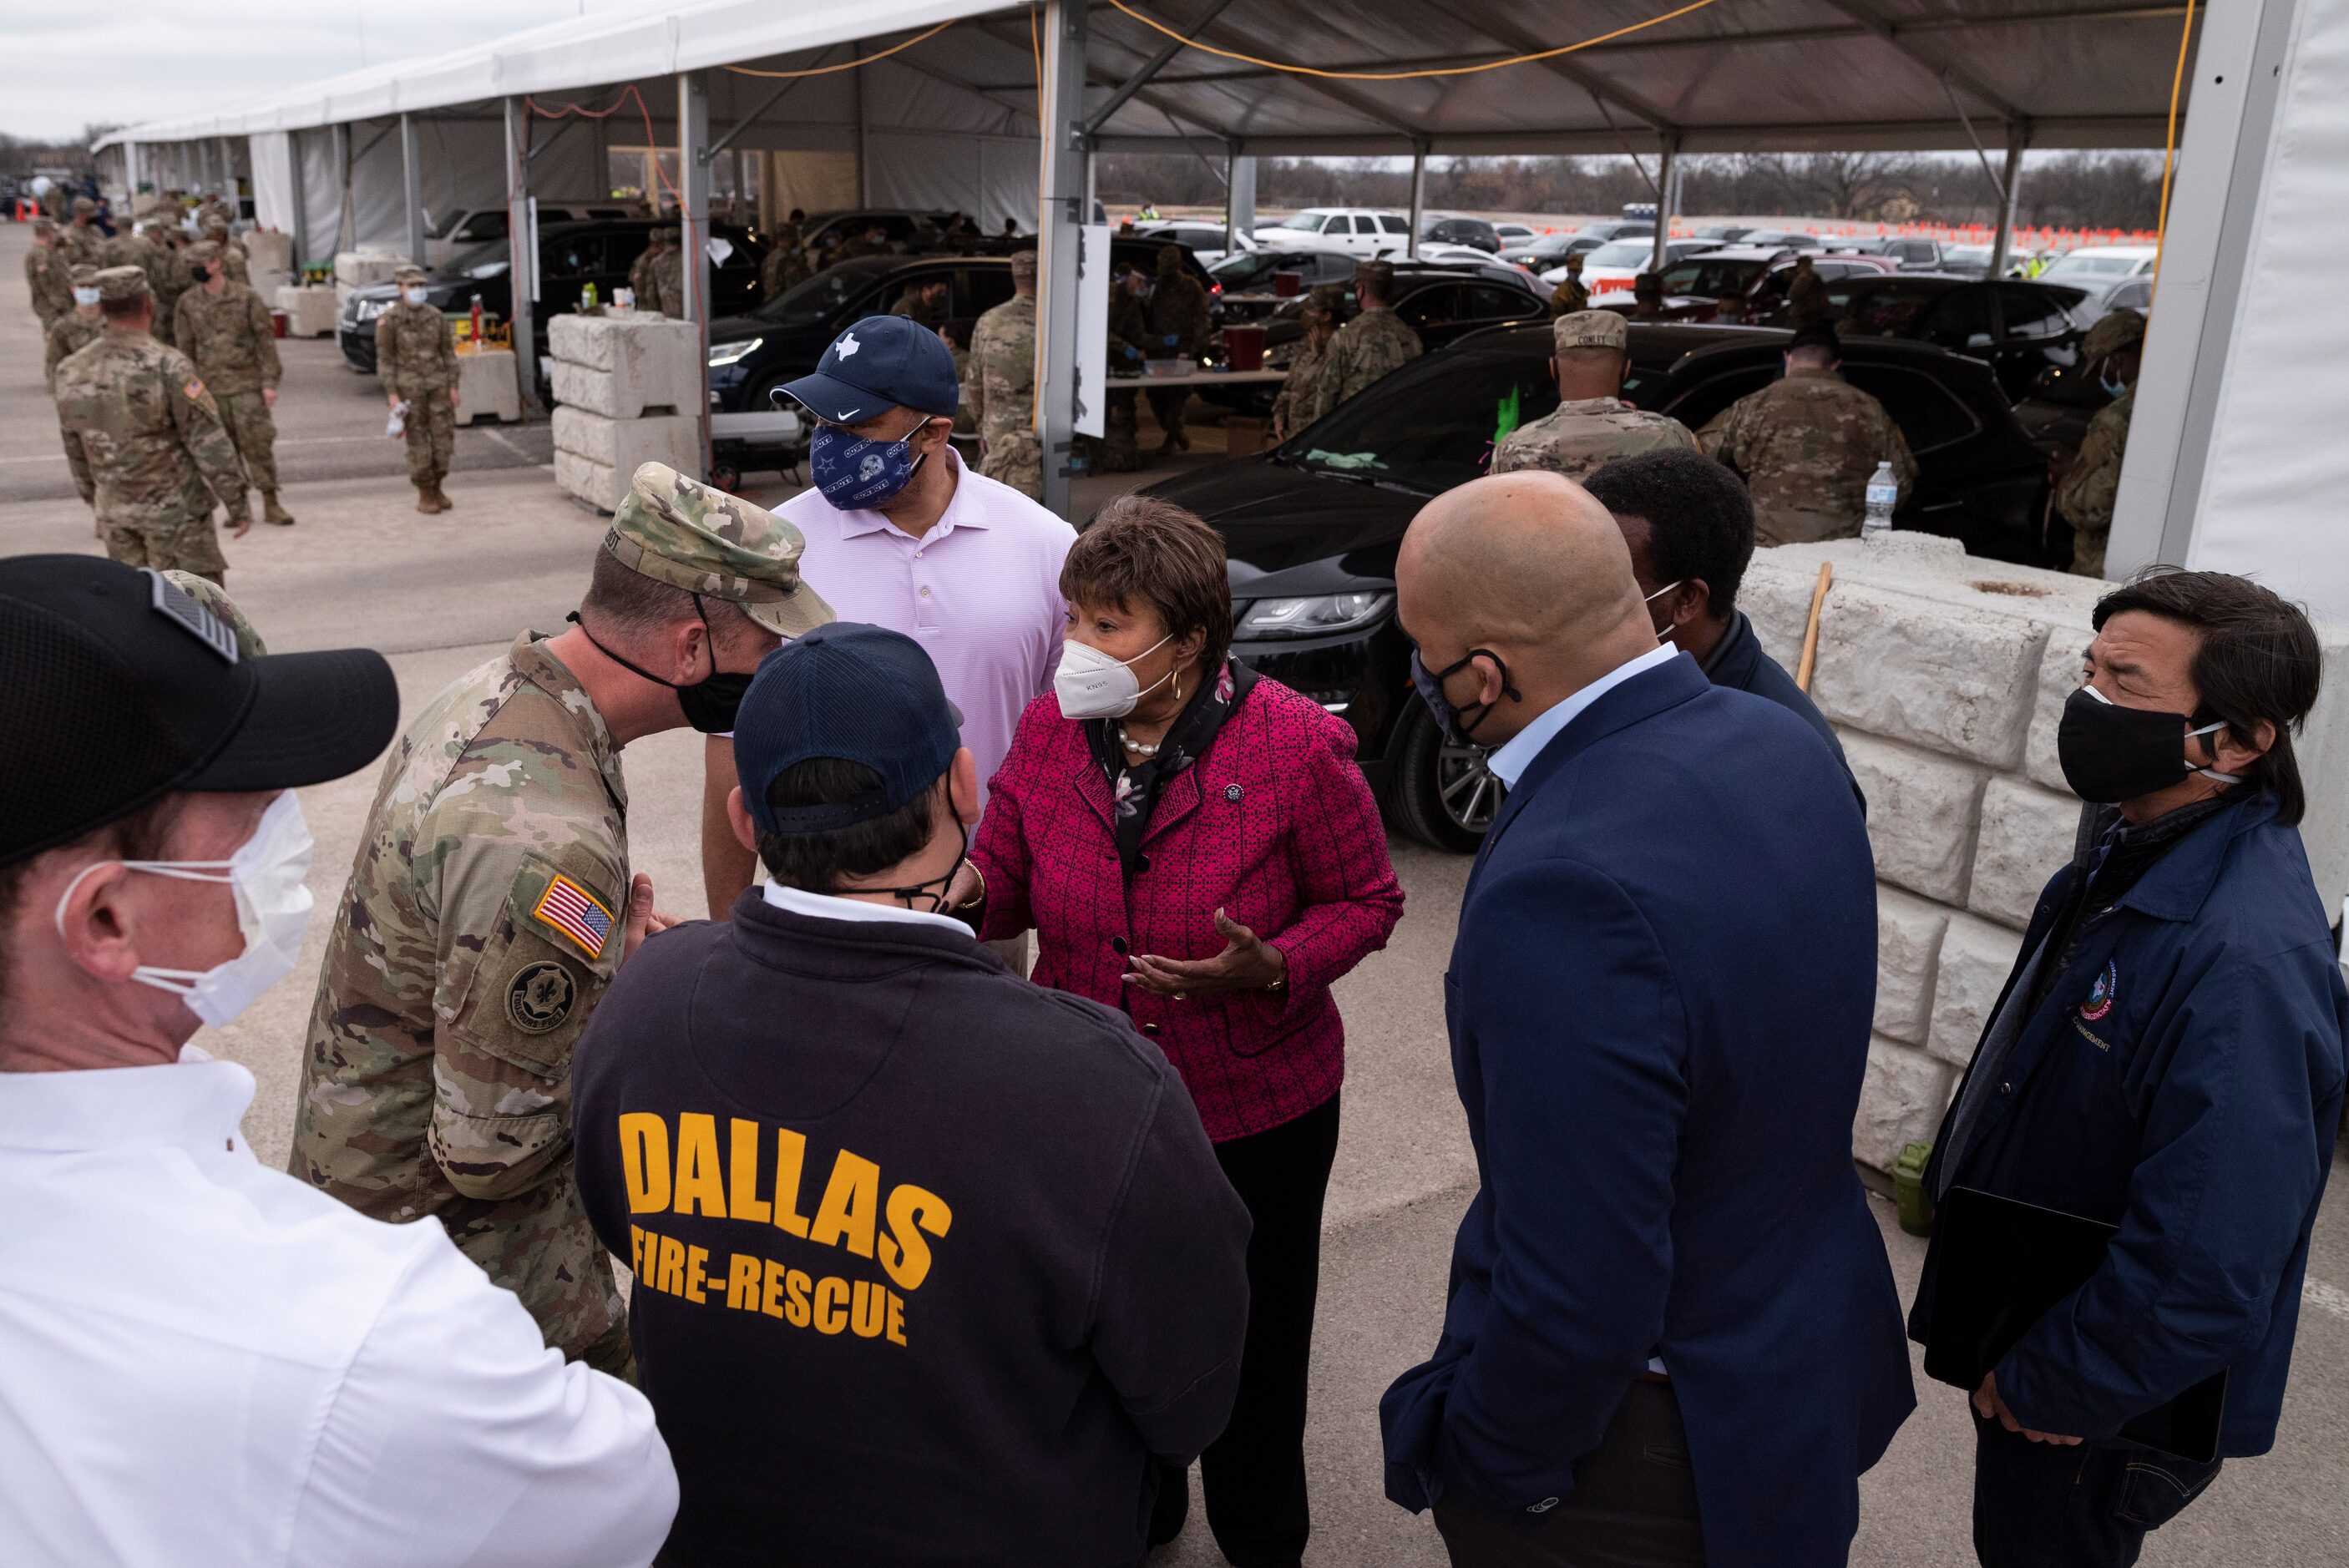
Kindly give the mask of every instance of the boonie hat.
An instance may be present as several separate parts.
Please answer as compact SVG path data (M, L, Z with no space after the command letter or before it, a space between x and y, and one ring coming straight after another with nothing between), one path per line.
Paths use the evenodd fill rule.
M398 723L398 689L387 660L369 648L247 657L229 627L159 573L89 556L49 554L0 559L0 665L12 674L0 686L0 865L13 864L113 822L172 791L241 792L297 788L345 776L371 762L390 741Z
M1628 326L1625 317L1616 311L1587 310L1561 315L1553 325L1554 350L1562 353L1571 349L1598 348L1622 351L1628 346Z
M792 523L747 500L687 478L662 463L640 465L614 517L603 546L619 563L640 574L694 593L735 603L758 624L787 637L798 637L835 619L833 610L798 574L805 539Z
M839 335L825 350L814 373L788 383L781 390L807 407L819 420L850 426L899 406L948 418L957 411L958 389L952 354L936 332L903 316L875 315L863 318Z
M785 834L832 830L884 816L914 802L947 773L959 747L961 715L946 696L934 664L918 644L904 634L865 624L840 623L812 632L765 657L738 710L733 748L745 807L761 830ZM876 788L856 799L777 810L767 804L768 789L789 768L817 758L863 764L880 777Z
M2121 307L2107 314L2096 321L2082 340L2081 351L2085 359L2091 361L2139 346L2146 335L2146 317L2132 308Z
M149 281L143 269L133 264L98 269L90 282L99 289L102 301L129 300L150 293Z

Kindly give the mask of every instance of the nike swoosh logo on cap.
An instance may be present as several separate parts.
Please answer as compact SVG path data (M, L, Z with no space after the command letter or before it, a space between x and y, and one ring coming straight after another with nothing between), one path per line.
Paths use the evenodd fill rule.
M849 409L836 417L836 422L845 422L855 418L860 413L862 409Z

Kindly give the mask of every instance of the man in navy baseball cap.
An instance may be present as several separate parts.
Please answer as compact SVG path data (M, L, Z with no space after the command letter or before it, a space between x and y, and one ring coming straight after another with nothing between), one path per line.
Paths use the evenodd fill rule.
M778 389L804 406L820 422L851 428L897 407L951 419L958 407L958 388L952 352L936 332L901 315L873 315L856 321L826 348L815 371Z
M733 903L730 921L683 924L647 941L616 976L575 1047L571 1083L578 1195L599 1237L632 1264L631 1342L681 1480L682 1502L659 1561L686 1568L771 1558L814 1563L1139 1563L1160 1460L1185 1465L1227 1425L1246 1332L1247 1218L1168 1058L1118 1010L1027 981L945 913L978 804L975 768L936 669L912 637L844 621L813 629L766 657L739 710L730 820L771 876Z

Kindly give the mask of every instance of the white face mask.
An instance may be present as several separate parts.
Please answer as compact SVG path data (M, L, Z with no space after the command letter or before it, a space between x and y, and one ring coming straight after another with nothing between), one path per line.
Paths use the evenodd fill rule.
M91 307L99 304L102 292L97 287L84 287L77 286L71 292L78 306Z
M226 861L130 861L93 862L74 879L59 900L56 918L61 938L66 904L82 878L109 862L130 870L186 880L230 884L245 947L237 956L203 972L140 965L132 971L132 979L180 995L203 1023L218 1029L241 1014L264 992L293 972L315 901L305 883L314 842L295 795L288 789L274 799L251 838Z
M402 290L403 297L408 304L414 305L421 305L427 303L427 290L420 286L409 286Z
M1682 586L1685 580L1678 580L1645 597L1642 603L1650 603ZM1668 645L1673 643L1672 627L1669 624L1656 634L1661 643Z
M1130 665L1171 640L1172 633L1131 660L1120 662L1096 647L1072 638L1066 639L1055 680L1056 696L1064 717L1072 719L1119 717L1131 714L1144 693ZM1172 667L1148 689L1154 689L1174 675Z

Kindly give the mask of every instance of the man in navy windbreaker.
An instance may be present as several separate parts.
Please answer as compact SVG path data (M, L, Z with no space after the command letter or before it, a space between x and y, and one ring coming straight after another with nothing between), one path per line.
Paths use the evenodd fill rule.
M1925 1180L1935 1197L1961 1185L2119 1226L2098 1273L2031 1326L1976 1391L1975 1540L1986 1568L2121 1568L2137 1561L2145 1535L2190 1503L2220 1469L2120 1441L2119 1428L2223 1370L2227 1375L2220 1459L2258 1456L2271 1447L2291 1359L2310 1240L2341 1117L2348 996L2298 832L2304 798L2290 738L2318 694L2320 648L2304 615L2261 586L2224 573L2159 572L2107 594L2097 605L2083 687L2069 699L2059 733L2059 760L2076 794L2106 804L2078 857L2051 880L1940 1134ZM1909 1331L1929 1341L1940 1253L1929 1257Z

